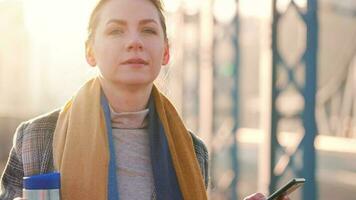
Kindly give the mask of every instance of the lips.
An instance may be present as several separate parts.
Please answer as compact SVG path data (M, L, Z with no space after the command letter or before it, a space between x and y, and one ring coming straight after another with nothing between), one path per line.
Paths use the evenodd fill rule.
M123 62L122 63L122 64L127 65L133 65L131 64L138 65L148 65L148 62L143 59L139 58L131 58Z

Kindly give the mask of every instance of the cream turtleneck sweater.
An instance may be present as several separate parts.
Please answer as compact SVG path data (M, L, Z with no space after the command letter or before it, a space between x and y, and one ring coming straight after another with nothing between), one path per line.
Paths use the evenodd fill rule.
M140 200L151 199L153 191L154 185L152 169L151 165L150 152L148 133L148 129L147 128L148 122L146 117L149 111L148 109L136 112L127 112L117 113L111 108L111 114L112 130L115 146L117 169L118 189L121 200Z

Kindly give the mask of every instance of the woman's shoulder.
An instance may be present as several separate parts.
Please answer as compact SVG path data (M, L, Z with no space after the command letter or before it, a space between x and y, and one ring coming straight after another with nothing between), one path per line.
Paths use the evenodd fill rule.
M203 140L196 135L190 131L189 132L190 134L192 139L195 152L200 168L204 181L206 188L208 188L209 182L209 157L207 148Z
M52 111L38 116L27 121L22 122L18 127L16 132L17 134L17 140L21 139L25 136L30 136L32 132L33 133L39 134L44 133L53 132L55 129L60 110L61 109L56 109Z
M208 162L209 158L208 151L206 146L203 140L192 132L190 130L189 132L190 134L192 139L195 152L197 156L198 160L199 161L203 163L206 162Z
M29 120L21 123L18 127L14 135L13 148L14 153L11 158L12 162L14 162L15 167L20 168L25 176L46 172L52 169L52 148L53 135L56 125L59 114L60 109L57 109Z
M55 128L57 121L59 115L60 109L56 109L54 110L49 112L38 116L22 123L23 124L27 127L33 129L42 129Z
M194 132L189 131L190 134L192 138L193 143L196 153L199 153L207 157L208 155L207 147L206 146L204 142L200 137L193 133Z

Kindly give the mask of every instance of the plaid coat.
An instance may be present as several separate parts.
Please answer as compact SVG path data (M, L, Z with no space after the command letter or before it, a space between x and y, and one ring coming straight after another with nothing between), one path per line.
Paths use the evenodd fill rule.
M0 200L12 200L16 197L22 197L22 178L25 176L30 176L32 175L46 173L54 171L52 150L53 136L59 114L59 109L52 112L23 123L17 128L14 138L13 146L10 153L6 166L1 178L0 189ZM208 185L208 152L203 142L193 134L191 133L195 151L205 183L206 188Z

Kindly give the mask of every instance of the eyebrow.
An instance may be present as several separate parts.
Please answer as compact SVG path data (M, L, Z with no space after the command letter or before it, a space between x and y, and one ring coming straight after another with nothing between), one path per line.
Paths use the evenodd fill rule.
M117 19L111 19L105 24L107 25L111 23L114 23L120 25L127 25L127 22L123 20ZM159 24L155 21L157 20L151 19L144 19L139 21L139 25L142 25L150 23L154 23L158 25Z

